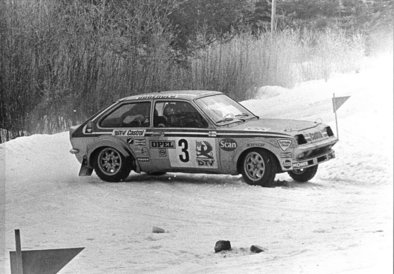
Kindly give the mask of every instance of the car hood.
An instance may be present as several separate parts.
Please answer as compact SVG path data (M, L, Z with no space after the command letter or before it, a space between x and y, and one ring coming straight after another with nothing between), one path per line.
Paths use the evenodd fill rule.
M301 120L279 119L264 119L260 118L259 120L255 120L247 121L244 123L236 125L233 129L245 130L252 131L256 130L257 131L263 131L278 132L290 134L295 134L301 131L312 129L322 124L316 122L306 121Z

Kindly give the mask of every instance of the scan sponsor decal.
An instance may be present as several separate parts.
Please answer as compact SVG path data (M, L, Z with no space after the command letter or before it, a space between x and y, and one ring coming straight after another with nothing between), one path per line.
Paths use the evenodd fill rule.
M163 148L174 149L175 147L175 141L150 141L150 148L160 148L158 149Z
M213 166L215 162L214 158L214 154L212 146L209 142L205 141L196 141L196 154L198 166L204 166L211 167Z
M219 145L222 150L227 151L234 151L237 147L237 142L235 140L231 139L223 139L219 141Z
M146 146L146 140L144 139L138 139L128 138L127 141L128 144L136 146Z
M140 137L141 136L145 136L145 130L134 130L130 129L126 130L115 129L114 131L113 129L112 135L117 136L136 136Z
M280 147L283 151L286 151L290 146L292 142L291 140L287 139L279 139L281 140L277 140Z

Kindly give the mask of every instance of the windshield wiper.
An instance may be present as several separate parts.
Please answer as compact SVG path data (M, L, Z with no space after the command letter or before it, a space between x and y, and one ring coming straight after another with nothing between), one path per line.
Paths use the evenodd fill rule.
M242 114L238 114L234 116L236 117L242 121L244 122L247 120L245 118L250 117L249 116L249 114L245 113L240 113ZM243 117L244 117L244 118L240 118Z
M235 118L239 121L245 122L245 119L241 118L242 117L249 117L249 114L245 113L239 113L241 114L232 115L233 117L226 117L218 121L215 122L218 123L229 122L234 121L234 118Z
M235 115L235 117L241 117L248 116L250 115L246 113L243 113Z
M227 117L226 118L216 121L216 123L220 123L233 121L234 119L235 118Z

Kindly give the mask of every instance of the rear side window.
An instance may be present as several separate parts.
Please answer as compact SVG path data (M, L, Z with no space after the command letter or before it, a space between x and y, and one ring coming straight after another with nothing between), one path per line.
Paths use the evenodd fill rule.
M102 127L149 127L150 119L150 112L151 102L142 102L140 103L129 103L123 104L118 107L111 112L102 119L99 124Z

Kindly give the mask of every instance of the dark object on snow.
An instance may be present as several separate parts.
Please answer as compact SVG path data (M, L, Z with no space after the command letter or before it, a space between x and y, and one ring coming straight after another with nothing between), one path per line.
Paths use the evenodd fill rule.
M231 250L231 245L230 241L220 240L218 241L217 241L214 248L215 252L215 253L225 250Z
M264 248L263 248L260 246L256 245L252 245L250 248L250 251L254 253L257 253L264 252Z
M152 233L165 233L165 230L159 227L153 226L152 231Z

